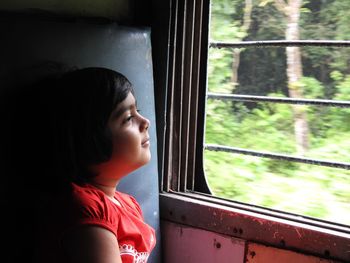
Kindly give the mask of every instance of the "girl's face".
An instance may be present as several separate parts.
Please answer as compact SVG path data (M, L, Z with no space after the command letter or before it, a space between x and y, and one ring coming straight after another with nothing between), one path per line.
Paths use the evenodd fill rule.
M125 175L144 165L149 162L151 157L149 136L148 129L150 124L149 120L144 117L138 112L135 98L130 92L127 97L120 103L116 107L109 118L107 125L111 132L113 145L113 151L111 159L108 163L113 163L112 167L115 167L118 175Z

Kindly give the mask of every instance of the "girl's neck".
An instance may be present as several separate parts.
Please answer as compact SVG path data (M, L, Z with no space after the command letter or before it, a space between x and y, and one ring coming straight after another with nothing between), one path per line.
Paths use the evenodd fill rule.
M116 190L116 186L118 185L118 182L111 183L107 183L101 182L95 180L91 180L93 181L88 182L92 185L105 193L108 197L113 198Z
M114 194L116 190L116 188L119 182L123 176L117 168L113 166L113 164L112 164L108 162L96 165L95 165L89 168L97 175L91 179L90 179L89 183L97 188L101 190L109 197L110 197L114 198Z

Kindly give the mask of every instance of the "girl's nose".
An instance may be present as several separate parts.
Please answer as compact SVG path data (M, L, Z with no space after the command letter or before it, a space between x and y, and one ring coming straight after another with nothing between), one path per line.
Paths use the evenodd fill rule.
M146 118L141 115L140 114L141 120L140 129L141 131L148 130L148 129L150 125L150 121Z

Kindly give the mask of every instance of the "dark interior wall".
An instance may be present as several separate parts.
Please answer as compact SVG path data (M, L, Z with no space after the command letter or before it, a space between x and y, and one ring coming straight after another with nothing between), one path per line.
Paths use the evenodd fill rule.
M158 197L158 173L156 124L151 40L151 32L149 28L121 26L114 22L89 19L66 19L52 18L7 13L1 16L0 23L0 29L2 41L0 41L0 76L3 81L5 76L16 71L23 72L23 68L46 61L54 61L77 67L99 66L111 68L120 72L127 76L134 85L139 107L151 123L150 133L152 144L151 143L152 160L148 165L138 170L123 180L118 189L134 195L143 208L146 221L156 229L158 237L158 245L152 255L149 262L160 262L160 239ZM16 176L11 166L16 165L21 166L24 158L23 153L30 154L32 149L15 149L18 156L16 163L6 164L6 152L2 151L2 163L9 168L9 173L2 171L2 176ZM30 121L31 116L23 109L23 117L26 121L19 133L24 137L20 139L33 140L28 135L34 126ZM2 235L2 239L12 249L17 243L30 242L27 238L19 236L12 236L9 240L6 235ZM15 229L7 229L7 234L21 234ZM30 160L35 160L40 163L40 156L31 156ZM14 99L7 110L17 107ZM6 193L12 192L17 195L16 189L6 189ZM30 205L30 196L21 197ZM9 255L3 262L12 262ZM27 170L29 176L35 176L32 171ZM24 221L30 215L26 214L22 216ZM19 176L17 182L20 186L21 181ZM26 167L22 167L20 171L26 171ZM6 144L3 139L2 146ZM17 78L21 78L21 72ZM13 185L4 187L16 187ZM6 215L11 220L11 216Z
M150 25L152 19L151 14L151 0L101 0L97 1L75 0L52 0L48 1L44 0L2 0L0 3L0 11L15 13L30 14L48 14L61 17L71 17L75 18L79 17L86 18L101 18L111 20L123 25Z
M49 1L41 0L2 0L0 4L0 10L12 12L31 13L37 12L54 14L62 16L83 17L102 17L117 21L132 21L134 18L135 7L137 0L111 0L91 1L79 0L69 1L53 0Z

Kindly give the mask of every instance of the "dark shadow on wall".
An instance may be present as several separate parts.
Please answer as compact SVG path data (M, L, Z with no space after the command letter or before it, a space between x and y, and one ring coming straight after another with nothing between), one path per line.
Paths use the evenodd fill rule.
M50 199L51 194L55 192L58 182L54 172L56 168L55 159L53 131L54 127L52 121L51 104L52 96L55 96L50 88L55 78L67 69L62 65L51 62L43 63L20 69L14 69L10 72L2 71L0 76L1 92L0 117L2 121L2 127L0 136L1 164L2 169L0 195L2 215L0 221L3 228L1 236L2 244L1 262L7 263L18 262L34 262L32 259L38 235L38 227L44 221L45 207Z

